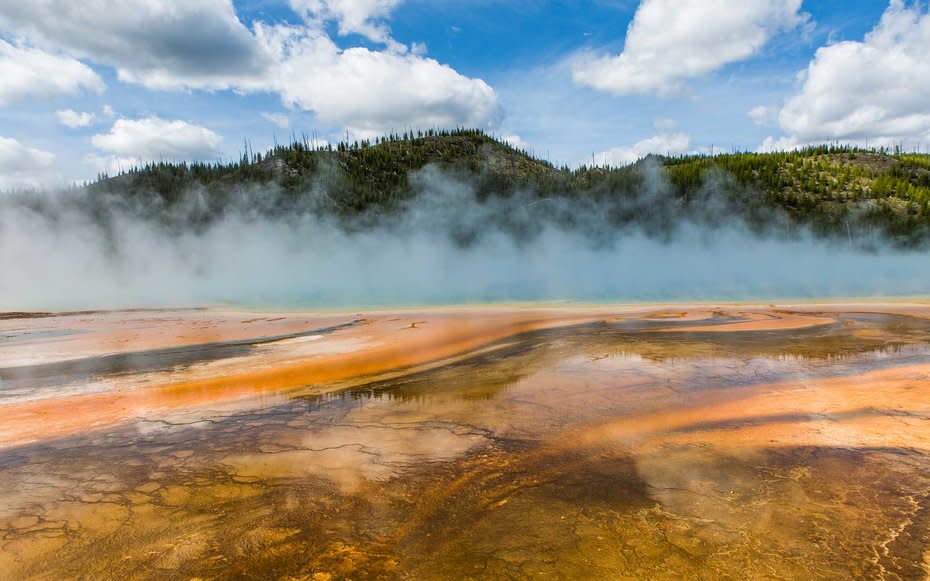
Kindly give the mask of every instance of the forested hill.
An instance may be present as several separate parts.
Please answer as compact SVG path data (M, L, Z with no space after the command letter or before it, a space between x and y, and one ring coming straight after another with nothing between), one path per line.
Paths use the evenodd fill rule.
M572 224L574 212L596 213L617 229L640 226L648 233L661 235L681 220L716 225L739 220L751 229L791 235L802 230L826 237L832 236L867 245L887 240L899 246L925 245L930 237L930 156L826 146L790 152L764 154L742 153L711 156L651 157L632 166L619 168L557 168L478 131L459 130L388 136L375 141L317 147L305 140L264 153L246 152L239 161L227 164L152 164L112 177L102 176L84 189L91 203L114 200L138 214L162 220L207 224L234 208L248 207L256 213L285 216L297 212L324 213L350 222L360 216L387 216L415 207L419 196L436 185L438 178L468 187L476 205L511 200L501 211L532 205L539 218Z

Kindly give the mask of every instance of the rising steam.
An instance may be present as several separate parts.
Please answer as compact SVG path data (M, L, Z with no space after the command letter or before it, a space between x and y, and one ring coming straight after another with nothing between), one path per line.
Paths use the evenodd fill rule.
M151 218L115 198L93 199L83 190L57 194L8 195L0 199L0 310L39 310L143 306L182 306L224 302L255 306L350 306L533 300L613 301L661 301L751 299L924 294L930 291L930 272L925 251L898 251L878 243L867 249L853 247L847 239L819 239L799 229L789 230L782 215L767 215L762 226L715 191L733 187L723 175L707 183L703 199L686 209L666 192L661 168L655 163L636 199L581 202L566 196L547 198L525 192L479 200L471 182L428 168L410 177L419 195L391 214L369 214L350 220L334 218L311 203L285 214L272 215L257 206L272 194L254 189L212 221L191 220L203 209L197 190L191 190L169 220ZM307 200L326 200L325 190Z

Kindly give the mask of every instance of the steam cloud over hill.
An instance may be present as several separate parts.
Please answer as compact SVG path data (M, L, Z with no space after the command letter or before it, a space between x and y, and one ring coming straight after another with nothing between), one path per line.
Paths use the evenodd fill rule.
M574 172L559 171L480 135L396 141L347 151L312 151L312 171L298 172L309 158L286 156L287 148L264 158L251 159L219 176L168 180L168 168L153 168L66 192L5 194L0 201L0 310L183 305L229 302L251 305L311 305L334 306L516 300L708 300L913 294L930 292L930 273L918 222L908 227L911 237L894 239L895 221L880 227L866 202L842 210L810 208L799 214L790 204L781 204L733 171L707 166L695 184L683 190L677 161L652 159L624 171L587 168ZM476 159L442 149L459 138L476 142ZM432 155L416 157L422 143L432 143ZM264 172L270 176L245 179L241 172Z

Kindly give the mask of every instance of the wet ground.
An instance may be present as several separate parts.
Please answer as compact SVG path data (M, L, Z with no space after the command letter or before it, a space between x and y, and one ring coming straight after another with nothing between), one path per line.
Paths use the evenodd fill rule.
M199 398L196 406L154 408L76 431L30 432L29 442L9 435L0 451L0 577L18 578L493 579L721 579L921 579L930 575L930 320L925 309L809 309L803 312L667 310L605 316L498 336L454 356L357 379L335 391L310 381L244 398ZM130 382L135 358L125 356L117 369L100 364L102 352L68 363L42 360L54 373L28 375L24 365L6 366L8 397L0 407L0 421L33 402L32 389L46 402L56 385L69 386L69 368L109 387L93 397L156 388ZM174 365L216 370L216 358L228 357L237 365L259 365L240 351L264 348L237 337L233 345L208 344L180 362L176 349L138 359L138 374L150 379ZM262 340L292 342L309 333L336 341L358 331L359 319L350 317L345 328L334 322ZM60 341L63 336L45 328L24 327L37 342ZM57 402L67 411L71 395Z

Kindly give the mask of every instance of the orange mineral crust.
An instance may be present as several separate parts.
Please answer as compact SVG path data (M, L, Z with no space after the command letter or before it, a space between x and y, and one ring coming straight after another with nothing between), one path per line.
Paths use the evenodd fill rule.
M603 319L605 312L592 309L508 310L489 308L308 316L208 314L198 312L133 313L126 317L111 313L4 321L6 329L74 331L65 337L40 341L29 339L3 353L0 367L27 361L27 352L40 353L42 363L131 351L138 352L169 347L185 347L251 339L257 341L284 333L311 333L258 344L251 353L164 371L125 374L90 380L100 384L96 393L9 403L0 407L0 447L67 435L84 430L103 428L136 418L203 406L215 406L249 398L242 406L259 405L263 398L297 388L309 387L321 392L338 386L334 383L403 369L451 357L513 335L544 328L585 323ZM314 334L313 329L337 327L336 331Z
M877 370L851 376L805 379L753 386L738 390L708 390L690 404L672 406L657 413L635 415L594 427L579 437L585 446L600 441L623 442L641 451L670 445L709 444L731 449L765 447L820 446L907 448L930 451L930 363Z
M20 579L122 578L141 579L247 578L300 579L926 579L930 570L930 306L914 302L833 304L597 305L510 305L401 309L345 313L266 313L217 309L0 315L0 577Z
M241 409L264 405L288 392L323 393L383 374L404 373L423 365L432 365L526 332L577 325L658 322L663 326L643 329L664 333L734 333L798 330L828 325L834 320L824 312L842 312L842 306L803 305L781 310L765 306L701 307L596 306L545 307L517 306L452 307L357 313L256 313L214 310L99 312L0 320L0 329L18 339L0 347L0 368L18 368L27 376L31 368L126 354L126 366L115 373L94 373L58 388L50 387L37 394L7 399L0 407L0 448L109 427L131 420L219 406ZM210 357L164 368L133 368L133 359L161 350L203 348L238 343L241 350L229 356ZM886 310L926 316L927 308L920 305L896 305ZM883 312L882 306L857 307L872 312ZM47 379L39 376L30 385L41 385Z

